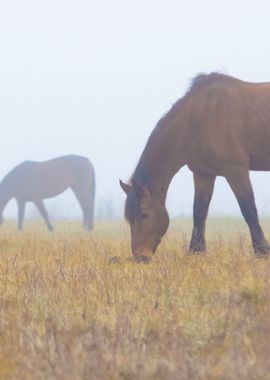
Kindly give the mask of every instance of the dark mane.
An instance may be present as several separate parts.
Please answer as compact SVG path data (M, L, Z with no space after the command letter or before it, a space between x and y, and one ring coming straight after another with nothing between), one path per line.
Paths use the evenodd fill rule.
M219 72L213 72L209 74L204 73L200 73L197 75L192 79L191 80L190 85L187 91L186 90L186 95L187 95L203 85L208 85L221 80L228 79L234 79L234 78Z
M128 195L126 200L125 209L125 217L129 222L133 222L136 218L140 209L139 204L139 199L135 191L132 189ZM136 168L131 178L130 183L132 179L135 179L139 184L143 185L147 185L148 182L150 177L144 164L143 163L143 153Z
M139 183L142 185L146 185L150 177L148 172L144 164L142 159L144 154L144 152L143 152L140 159L138 164L132 176L132 179L134 179ZM149 138L150 139L151 135Z
M198 74L190 80L190 84L188 90L185 92L187 93L194 89L208 78L208 74L204 73L200 73Z

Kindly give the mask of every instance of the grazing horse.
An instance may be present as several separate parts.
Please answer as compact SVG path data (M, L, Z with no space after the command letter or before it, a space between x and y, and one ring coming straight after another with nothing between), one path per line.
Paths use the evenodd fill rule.
M269 247L259 223L249 171L270 171L270 83L250 83L219 73L199 74L192 82L186 94L172 106L171 110L160 119L149 138L130 182L126 184L120 181L121 186L127 195L125 210L125 216L131 226L131 244L134 258L154 253L169 225L169 218L165 206L166 194L173 176L186 164L193 173L195 190L193 210L193 228L189 253L204 252L206 248L205 241L205 223L216 177L221 176L225 177L236 197L242 213L250 231L254 251L257 256L268 256Z
M73 155L68 155L42 162L27 161L23 162L17 166L6 175L0 184L0 223L4 222L2 214L5 206L12 198L16 198L18 205L18 230L22 229L26 202L30 201L34 203L40 212L47 225L48 230L52 231L53 227L50 221L44 204L43 199L52 198L63 192L68 188L72 189L82 209L84 218L83 225L85 229L89 230L93 229L94 202L95 194L95 175L93 167L89 160L84 157Z

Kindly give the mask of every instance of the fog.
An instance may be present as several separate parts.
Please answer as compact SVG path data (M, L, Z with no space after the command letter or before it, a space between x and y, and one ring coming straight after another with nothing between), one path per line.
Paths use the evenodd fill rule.
M67 154L77 154L87 156L95 166L97 183L97 214L101 214L110 204L114 216L122 217L124 196L118 184L119 178L127 181L134 169L148 137L158 120L187 89L191 78L200 72L220 71L250 81L270 81L269 18L270 6L267 1L165 0L110 0L87 1L79 0L17 0L0 0L0 125L1 129L0 150L0 178L24 159L41 161ZM182 169L173 180L168 195L167 203L171 216L188 216L192 213L193 191L192 174L186 169ZM239 208L226 182L221 177L217 182L210 210L211 215L239 215ZM259 213L265 215L270 214L270 173L253 173L252 177ZM68 192L46 203L53 217L79 217L80 209L72 193ZM14 217L16 210L15 203L11 202L5 210L5 216ZM29 206L28 216L35 216L36 211Z

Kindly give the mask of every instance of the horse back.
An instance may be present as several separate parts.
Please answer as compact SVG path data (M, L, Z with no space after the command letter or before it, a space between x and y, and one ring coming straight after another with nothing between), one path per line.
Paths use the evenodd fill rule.
M269 162L270 130L270 83L248 83L234 78L221 75L203 78L201 83L197 83L187 96L184 108L187 112L187 141L189 161L191 167L202 169L198 162L202 162L216 170L221 174L224 167L234 163L238 165L247 164L254 157L264 167L263 162Z
M25 161L16 167L6 176L5 180L13 191L14 197L30 200L53 197L63 192L68 188L73 186L77 183L83 184L89 182L89 181L93 175L93 167L88 159L80 156L71 155L69 156L65 156L42 162L29 161Z

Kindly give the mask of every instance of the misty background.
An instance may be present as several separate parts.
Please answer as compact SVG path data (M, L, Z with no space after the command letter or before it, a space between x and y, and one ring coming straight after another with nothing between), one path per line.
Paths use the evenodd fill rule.
M149 135L159 119L187 89L191 78L200 72L220 71L247 81L270 81L269 18L270 5L268 1L166 0L17 0L0 0L0 178L24 159L41 161L67 154L77 154L89 157L95 167L97 184L96 212L98 217L122 217L124 197L118 183L119 178L127 181L134 169ZM168 195L167 204L171 216L188 216L192 214L193 192L192 174L186 169L182 169L173 180ZM236 201L224 179L220 178L217 182L210 210L211 215L240 215ZM76 218L81 216L81 210L70 190L56 198L46 201L50 215L54 218ZM259 214L270 215L270 173L253 173L252 177ZM16 205L12 200L5 211L5 216L13 217L17 214ZM33 206L27 206L28 218L38 215Z

